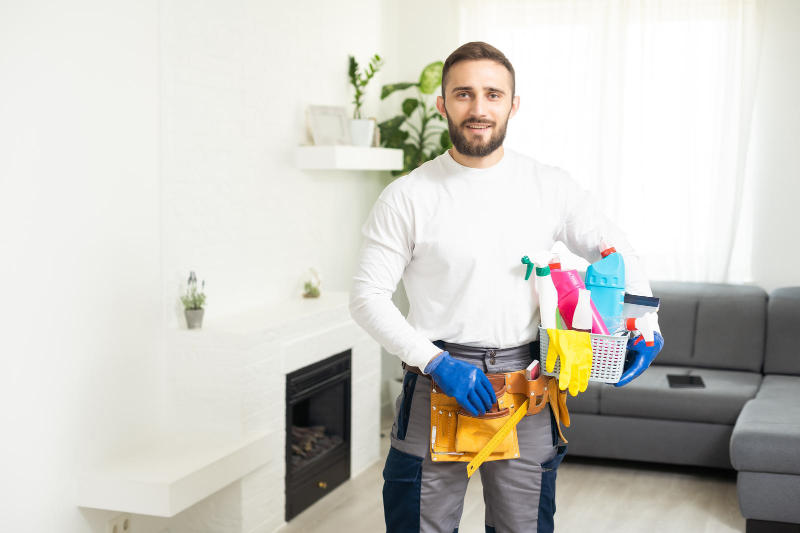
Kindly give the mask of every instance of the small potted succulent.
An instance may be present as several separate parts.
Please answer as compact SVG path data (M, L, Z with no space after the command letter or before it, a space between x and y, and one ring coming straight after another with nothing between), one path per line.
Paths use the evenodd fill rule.
M198 291L197 279L194 271L191 271L188 279L186 293L181 298L185 311L185 315L188 329L196 329L201 327L204 313L204 305L206 297L204 293L204 279L202 282Z
M354 56L349 56L349 67L348 72L351 84L354 90L354 115L350 122L350 126L351 140L352 144L360 146L371 146L375 131L376 123L374 119L363 119L361 115L361 108L363 104L364 91L367 85L383 64L383 59L376 53L371 59L369 64L362 72Z
M320 296L320 292L319 288L321 284L321 278L317 270L313 268L309 268L307 275L311 278L304 283L304 289L303 298L317 298Z

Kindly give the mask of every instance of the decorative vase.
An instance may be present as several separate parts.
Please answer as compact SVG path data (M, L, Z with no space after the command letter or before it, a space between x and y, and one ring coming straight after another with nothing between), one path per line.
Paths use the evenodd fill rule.
M351 119L350 124L351 144L358 146L372 147L375 130L375 120L371 119Z
M185 315L188 329L197 329L201 328L204 313L204 309L185 309Z

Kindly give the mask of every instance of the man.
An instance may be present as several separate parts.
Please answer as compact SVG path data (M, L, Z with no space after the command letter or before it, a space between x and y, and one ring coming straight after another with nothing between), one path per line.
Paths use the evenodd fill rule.
M601 238L614 245L626 261L626 290L633 294L652 295L636 255L621 232L596 209L595 202L564 172L503 148L507 122L519 109L513 66L499 50L483 42L472 42L457 48L444 63L441 96L437 98L437 109L447 120L454 148L390 184L379 196L363 229L364 241L351 293L350 310L354 319L389 351L404 360L406 371L384 472L384 505L387 531L454 532L458 529L468 480L463 462L436 462L431 453L431 381L475 417L485 414L498 398L487 376L526 368L538 352L538 304L532 283L524 281L523 254L549 249L559 240L591 262L598 261ZM486 530L492 532L552 531L555 508L555 472L566 450L550 405L537 414L523 417L517 426L519 458L488 461L480 466L486 509ZM634 360L621 379L626 383L645 370L664 342L659 333L655 347L633 346ZM411 308L406 320L390 298L402 276Z

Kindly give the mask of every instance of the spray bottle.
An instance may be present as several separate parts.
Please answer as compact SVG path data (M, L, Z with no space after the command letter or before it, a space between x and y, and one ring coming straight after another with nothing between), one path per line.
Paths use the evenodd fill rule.
M536 268L536 289L539 296L539 308L542 327L549 329L554 329L557 327L556 318L558 311L558 294L551 277L549 265L541 267L537 263Z
M565 324L569 329L573 329L573 318L579 297L579 289L585 289L582 279L576 270L551 270L551 277L558 293L558 307ZM592 333L598 334L609 335L608 330L605 325L593 302L590 302L592 313L592 322L591 327Z
M534 267L536 272L535 283L535 289L538 295L541 326L547 329L554 329L557 327L558 301L558 294L551 278L549 266L544 266L544 261L536 258L532 262L526 255L521 260L523 264L527 265L526 275L525 279L528 280Z
M646 346L654 346L654 330L652 317L654 313L649 313L637 318L628 318L626 321L626 328L630 331L639 331L644 339Z

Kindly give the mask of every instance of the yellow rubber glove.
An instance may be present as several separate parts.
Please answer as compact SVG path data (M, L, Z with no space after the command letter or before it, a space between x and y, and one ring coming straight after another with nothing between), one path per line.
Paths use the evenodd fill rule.
M546 365L547 372L553 372L557 357L561 358L559 377L559 389L564 390L568 388L571 395L575 396L580 392L584 392L587 388L592 365L592 351L590 334L586 332L571 330L548 329L549 344Z

